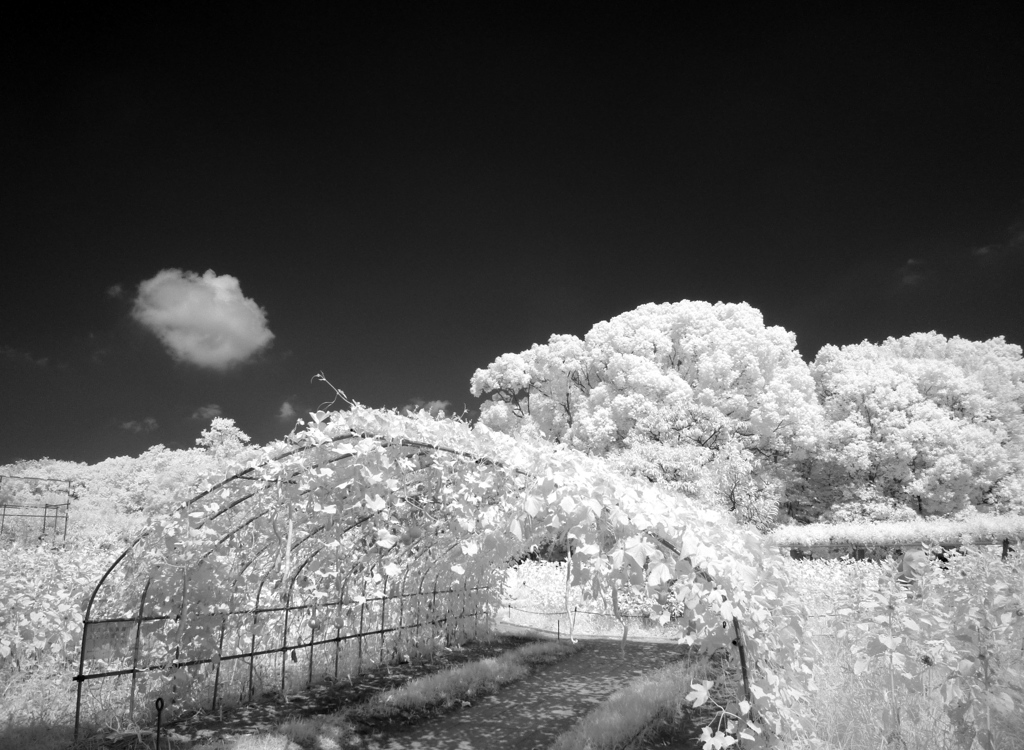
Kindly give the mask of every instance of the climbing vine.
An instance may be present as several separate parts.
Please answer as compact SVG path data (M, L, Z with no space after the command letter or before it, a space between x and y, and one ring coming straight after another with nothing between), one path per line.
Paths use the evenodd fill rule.
M643 591L682 610L680 640L729 653L743 676L727 709L733 718L707 735L721 746L740 740L752 747L773 745L803 730L796 708L808 689L811 659L801 642L805 613L790 589L779 558L755 532L744 530L724 513L694 508L686 499L620 476L603 462L572 449L421 414L406 416L350 404L346 411L314 414L304 430L263 449L263 455L154 523L119 560L97 588L86 620L133 618L143 622L146 668L162 665L169 677L153 690L188 689L177 666L192 660L232 658L223 633L237 631L254 640L299 627L310 644L325 629L351 628L358 607L396 595L412 619L436 617L439 606L464 612L495 607L505 563L534 543L554 537L567 542L569 583L597 599L622 591ZM281 602L283 615L244 618L226 629L230 617L266 607L268 601ZM403 634L400 626L392 649L431 648L418 634ZM669 607L656 607L653 616L668 624L673 615ZM304 601L302 613L289 622L289 604Z

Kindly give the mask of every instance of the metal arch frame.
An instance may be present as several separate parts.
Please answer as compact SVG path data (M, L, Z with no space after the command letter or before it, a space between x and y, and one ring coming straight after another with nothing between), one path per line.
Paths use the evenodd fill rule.
M288 650L310 648L310 662L307 682L311 679L313 648L318 645L335 643L335 675L337 671L341 642L356 639L361 657L363 639L369 636L381 636L380 659L384 658L387 635L396 632L400 635L393 648L399 649L401 632L431 626L432 640L436 640L436 626L444 624L446 644L466 617L480 618L481 611L465 612L468 592L484 590L489 586L471 586L468 579L458 588L438 588L446 572L443 566L435 572L430 604L423 608L423 586L434 565L444 562L460 541L437 554L441 539L420 538L411 545L421 547L412 558L403 561L404 571L396 594L388 592L387 577L381 596L362 597L359 603L361 627L344 635L339 620L333 637L316 639L316 627L311 629L309 641L290 644L288 639L291 613L318 608L353 608L357 600L345 601L352 578L367 571L350 568L340 589L336 586L334 599L326 602L293 604L292 597L295 584L303 570L328 547L318 546L291 568L283 606L260 606L267 578L261 580L252 599L236 610L235 599L247 570L263 559L275 542L269 541L247 559L235 575L226 612L218 612L222 619L216 641L216 652L206 657L180 660L178 653L169 664L139 664L143 623L176 620L182 628L186 620L189 572L215 552L217 548L272 511L266 509L235 524L219 536L212 546L183 571L181 601L177 618L170 613L146 616L147 597L153 580L152 573L145 579L136 616L92 619L97 598L112 574L153 530L148 529L139 534L105 571L91 592L85 608L78 674L72 678L76 683L75 741L80 729L83 684L89 680L131 675L129 713L134 714L137 680L139 674L216 663L211 708L215 708L218 696L221 663L237 659L249 659L248 698L252 699L255 657L282 653L282 694L285 684ZM85 670L90 628L106 623L132 623L134 632L130 667L89 673ZM412 440L389 440L384 437L351 431L331 440L330 444L371 437L386 448L413 449L412 456L427 456L436 451L468 459L475 464L507 469L503 463L461 451ZM180 504L176 510L189 510L204 498L241 480L294 485L305 470L272 480L250 476L260 467L251 466L230 476ZM224 654L224 641L228 620L232 617L252 615L248 650L236 649L234 653ZM258 626L261 615L284 611L281 646L257 649ZM261 493L257 490L243 493L191 528L199 529ZM397 624L388 628L387 601L415 600L416 617L405 620L405 606L400 606ZM424 566L416 592L407 592L405 585L414 565L433 555L437 556L429 566ZM301 538L292 542L288 552L293 552L329 528L326 523L305 529ZM380 627L367 630L363 628L367 607L379 601L381 609ZM356 519L342 529L331 529L339 539L378 515L378 510ZM335 456L319 461L307 468L318 468L356 457L354 453ZM309 449L305 446L276 455L273 460L278 461ZM428 465L410 469L409 474L430 469ZM308 487L298 491L299 498L316 489ZM438 594L442 597L445 612L438 611ZM404 485L403 496L420 477ZM414 491L404 497L411 502ZM113 658L123 659L126 654L120 653ZM526 475L522 470L514 469L515 473ZM455 614L460 597L461 609Z
M4 479L14 479L66 484L66 488L63 491L67 498L65 503L42 503L38 504L8 503L0 499L0 534L3 531L7 518L42 518L42 535L46 536L48 521L51 509L53 513L53 533L55 537L58 533L58 523L63 517L63 527L62 538L66 543L68 520L72 498L76 496L72 488L72 480L37 477L6 475L0 475L0 489ZM43 511L43 514L25 512L24 511ZM19 512L8 514L8 509L13 509Z
M743 678L743 685L745 698L753 707L755 703L752 693L750 678L751 672L747 658L747 636L741 627L738 616L732 616L732 623L735 639L730 642L737 649ZM535 473L523 471L514 467L508 467L500 462L476 457L464 452L426 444L415 441L399 440L391 440L383 443L380 436L372 436L379 442L386 445L417 447L437 451L444 451L454 455L467 456L477 463L493 466L501 466L506 469L504 476L511 477L513 472L529 477L537 478ZM649 529L640 532L656 545L671 553L676 562L686 559L681 551L682 547L677 547L672 541L678 542L675 532L670 532L666 538L665 533ZM437 594L462 592L463 598L463 607L465 603L465 596L468 591L468 580L463 579L459 589L450 584L448 592L438 591L438 584L441 577L445 572L443 566L438 566L439 568L435 574L433 592L429 612L431 616L437 613ZM361 602L360 615L360 627L358 632L342 637L344 639L356 638L361 648L362 638L369 635L384 635L386 631L383 627L378 630L364 631L362 627L366 601L385 601L388 597L385 589L384 595L380 597L363 598ZM81 665L84 661L84 648L86 631L84 627L83 632L83 653L79 674L75 679L79 681L79 700L81 693L81 682L87 679L146 671L150 669L164 669L164 666L133 668L129 670L121 670L102 674L84 675ZM466 615L464 610L457 616L453 616L455 609L448 607L443 618L435 617L429 621L432 627L432 637L433 635L433 626L442 621L445 625L445 637L450 637L451 625L454 620L457 633L458 624L464 617L473 616L479 616L479 611ZM300 609L306 609L310 605L298 605L290 608L290 596L287 597L286 607L276 607L259 609L259 598L262 592L265 581L260 581L259 587L257 591L257 603L253 610L242 610L243 614L247 612L255 614L254 623L260 613L278 611L285 611L287 616L288 612ZM693 567L685 574L695 581L703 581L710 585L708 591L721 589L705 567ZM728 623L723 621L723 627L720 631L716 629L713 638L712 648L728 648L729 639L733 638L729 634ZM107 579L114 566L118 565L143 537L139 539L133 542L132 546L121 555L111 568L107 570L90 598L87 612L91 612L97 592ZM285 648L264 649L259 651L253 646L247 654L236 654L231 658L241 658L246 657L255 658L255 656L276 653L285 651L287 647L287 628L284 637ZM462 536L457 530L451 535L459 541L436 558L442 560L446 559L447 554L466 538ZM201 659L183 663L174 663L173 667L185 667L197 664L208 663L211 659ZM350 431L347 435L319 444L318 448L327 443L333 443L339 440L358 436L358 434ZM200 498L209 494L213 488L187 502L183 507L187 509ZM318 528L303 538L300 545L320 532L323 528ZM455 466L450 474L453 478L462 475L460 468L466 468ZM285 544L286 549L290 551L292 536L289 532L288 540ZM362 518L349 527L354 528L369 519ZM293 481L279 478L274 480L279 486L284 480L294 485ZM500 496L507 496L512 493L507 490L496 492ZM315 465L320 466L341 459L335 458ZM76 707L76 740L78 731L78 707ZM240 472L238 476L246 475L256 467L252 467L244 472ZM118 621L125 622L131 622L135 618L126 618ZM757 648L752 652L752 656L759 658ZM752 711L751 715L756 721L758 712ZM216 486L224 487L230 478ZM254 626L252 635L254 645L256 630ZM754 668L758 670L758 661L753 661ZM609 479L609 489L616 482ZM294 472L291 477L299 476L302 472ZM284 455L293 455L299 451L295 450ZM336 642L336 639L329 639L321 642ZM294 577L289 586L289 593L294 583ZM759 647L768 643L769 642L757 642ZM367 580L364 576L362 585L366 586ZM275 531L279 543L281 541L280 535ZM798 612L794 617L799 620L801 616ZM280 460L283 456L277 456L276 460ZM311 647L315 639L311 638ZM514 483L513 488L517 487L518 483ZM140 623L145 618L139 617ZM284 582L282 577L277 581ZM487 559L493 559L488 554ZM290 563L285 569L290 569ZM250 661L250 676L252 668ZM487 491L484 496L490 495ZM765 657L770 659L770 654ZM482 574L480 578L486 578ZM245 501L240 499L239 503ZM415 626L411 623L409 627ZM447 468L442 465L440 468ZM683 530L678 530L681 534ZM450 601L445 603L450 605Z

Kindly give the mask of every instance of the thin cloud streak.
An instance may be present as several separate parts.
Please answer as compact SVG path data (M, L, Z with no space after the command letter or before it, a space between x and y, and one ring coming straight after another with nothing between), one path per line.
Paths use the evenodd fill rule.
M152 417L148 417L142 420L133 420L121 423L120 428L125 431L137 434L152 432L157 429L159 425L156 419Z
M200 407L193 412L192 417L195 420L208 421L221 416L223 413L221 407L217 404L212 403Z
M36 357L29 353L7 346L0 345L0 359L2 359L15 364L43 368L49 365L49 359L44 357Z

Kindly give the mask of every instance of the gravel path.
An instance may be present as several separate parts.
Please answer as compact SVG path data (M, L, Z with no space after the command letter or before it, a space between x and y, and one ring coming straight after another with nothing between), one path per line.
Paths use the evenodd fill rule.
M619 639L585 637L580 652L555 663L538 667L526 678L503 688L499 693L476 700L458 710L415 725L397 726L363 738L365 750L530 750L549 747L552 741L614 692L637 677L682 657L685 649L666 639L630 639L623 654ZM370 693L396 686L412 678L436 669L490 656L526 643L522 636L552 637L556 634L502 624L499 636L491 643L469 644L465 649L440 656L434 665L404 665L359 676L351 685L320 686L300 695L290 696L287 704L272 702L239 707L221 716L196 716L165 727L165 734L177 742L222 740L271 730L288 718L329 713ZM648 744L647 748L693 750L701 745L685 741ZM134 747L134 735L116 739L111 737L101 746L109 748Z
M629 641L624 656L618 642L611 640L587 640L579 653L551 665L539 668L530 676L451 714L368 739L367 746L370 750L531 750L549 747L553 740L616 690L644 673L661 667L682 656L682 648L672 643Z

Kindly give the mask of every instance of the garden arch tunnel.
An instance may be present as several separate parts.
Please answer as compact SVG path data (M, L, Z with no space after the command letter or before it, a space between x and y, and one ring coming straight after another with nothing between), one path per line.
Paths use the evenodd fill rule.
M498 603L506 563L534 542L553 536L572 540L571 580L597 598L621 585L677 594L708 649L735 641L751 652L751 663L784 672L772 654L784 640L793 649L803 610L785 603L785 582L765 559L773 554L755 533L741 531L724 514L694 509L677 497L627 480L591 457L539 440L517 439L457 421L352 407L349 411L316 414L307 429L264 449L264 456L158 519L117 558L96 586L87 604L77 683L76 737L84 703L114 698L129 715L160 696L166 706L215 708L226 700L248 701L257 690L288 690L318 677L351 674L368 661L379 662L430 652L442 643L476 635ZM118 681L116 690L89 691L104 678ZM758 597L767 582L773 606Z

